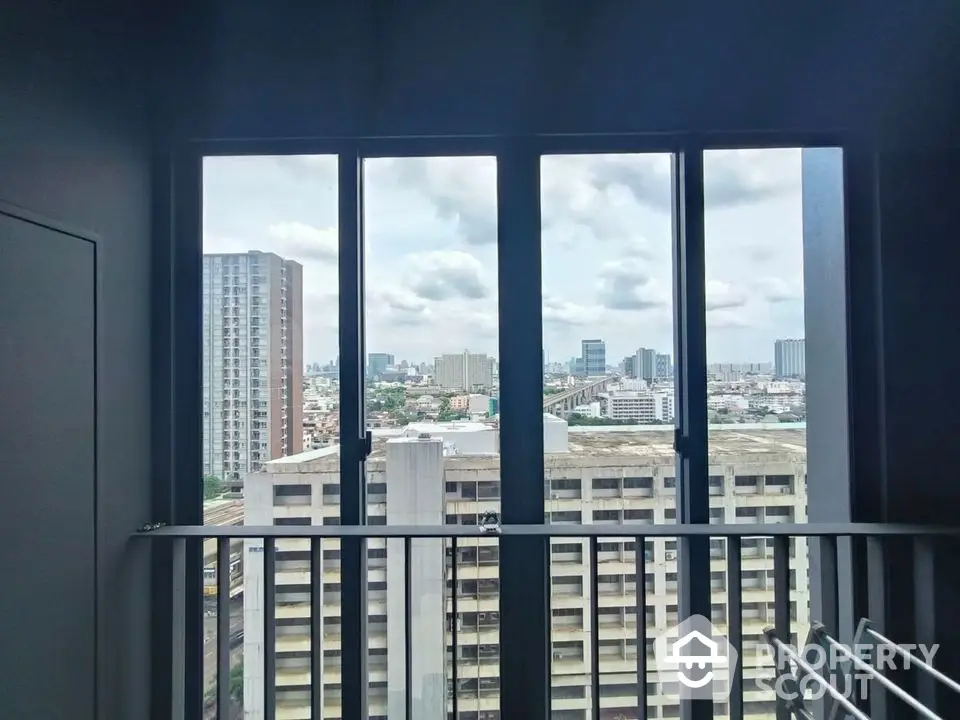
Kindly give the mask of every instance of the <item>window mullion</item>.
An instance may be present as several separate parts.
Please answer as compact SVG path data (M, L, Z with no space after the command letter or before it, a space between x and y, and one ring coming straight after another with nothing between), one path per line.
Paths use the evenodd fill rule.
M532 144L517 140L498 153L498 255L500 351L500 429L501 513L504 524L542 524L544 520L542 325L540 215L540 156ZM549 715L550 681L550 635L548 552L549 540L543 537L513 536L502 538L500 547L501 709L502 716L545 720Z
M677 518L680 523L709 523L708 452L706 365L706 330L703 153L699 146L686 147L675 157L673 170L675 334L677 366L677 384L675 448L677 459ZM681 619L698 614L708 619L711 615L709 537L679 537L678 577L678 604ZM681 716L687 720L706 720L714 715L710 700L681 702Z
M364 417L363 248L362 217L362 161L352 145L341 152L338 159L339 293L340 446L341 524L347 526L364 525L366 517L366 491L364 473L365 421ZM342 633L355 641L342 645L342 717L367 718L367 574L367 555L362 538L341 538Z

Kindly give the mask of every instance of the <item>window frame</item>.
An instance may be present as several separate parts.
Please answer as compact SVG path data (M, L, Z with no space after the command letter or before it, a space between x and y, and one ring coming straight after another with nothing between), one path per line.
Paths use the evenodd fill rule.
M545 524L543 459L540 168L541 156L563 154L671 153L673 169L674 349L677 395L675 429L677 510L679 522L709 524L709 472L707 438L703 154L705 150L790 147L842 149L845 166L850 144L841 134L790 133L557 135L508 137L362 138L188 142L171 149L158 164L158 202L155 226L162 241L155 243L153 339L156 347L170 348L158 357L153 391L158 429L154 461L158 479L154 488L155 519L172 524L202 525L202 492L194 479L202 474L202 165L204 157L266 155L334 155L338 156L339 316L341 431L340 512L343 525L366 525L365 442L363 160L381 157L491 156L497 159L497 209L500 357L511 360L501 364L501 427L501 498L503 523ZM549 539L505 537L500 551L501 651L501 707L528 717L549 717L551 681ZM202 703L202 556L199 542L187 552L185 688L189 711ZM678 567L683 612L710 615L709 538L682 539ZM360 541L342 541L341 557L344 631L365 636L366 555ZM362 717L366 714L366 650L364 642L345 645L342 656L343 716ZM847 377L835 396L847 418ZM835 335L835 319L820 312L806 323L827 322ZM821 277L809 281L805 271L805 296L821 287ZM695 707L693 717L710 717L710 704Z

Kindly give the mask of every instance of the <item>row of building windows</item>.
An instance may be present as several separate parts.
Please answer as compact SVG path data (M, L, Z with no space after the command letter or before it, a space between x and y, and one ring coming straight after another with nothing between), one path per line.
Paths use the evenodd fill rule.
M445 482L445 492L449 500L451 495L464 500L500 499L500 484L499 480ZM651 490L653 486L653 477L636 477L614 478L597 477L591 479L594 498L604 491L641 490ZM545 483L545 497L549 499L579 499L583 480L579 478L558 478ZM767 488L790 490L792 486L793 475L774 475L770 476L735 476L735 488L755 488L762 485ZM298 496L311 497L313 485L309 484L277 484L275 488L275 497ZM327 498L341 494L339 483L331 482L322 484L321 494ZM709 482L710 488L723 488L723 476L711 476ZM663 489L675 489L675 477L665 477ZM370 483L367 492L374 492L371 488L375 485L384 487L377 494L385 493L386 483ZM603 494L599 497L617 497ZM558 498L554 493L564 493ZM575 495L566 495L566 493L578 493Z

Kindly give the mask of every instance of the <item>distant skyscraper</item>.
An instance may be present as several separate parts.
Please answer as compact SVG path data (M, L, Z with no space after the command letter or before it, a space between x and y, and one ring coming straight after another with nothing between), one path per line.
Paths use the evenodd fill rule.
M655 350L646 348L639 348L635 356L636 378L652 381L657 376L656 372L657 364L657 354Z
M637 378L636 367L636 355L624 357L623 364L623 372L626 377L631 378Z
M488 389L493 386L494 360L485 354L473 354L466 350L460 354L446 354L435 358L435 368L434 372L436 384L445 389L475 390L484 388Z
M273 254L253 251L247 253L203 255L203 472L229 482L242 480L246 473L259 470L265 461L302 451L303 403L303 358L302 265Z
M656 356L656 378L661 379L668 379L672 378L672 367L671 356L668 354L658 354Z
M385 371L389 367L394 366L395 360L394 355L386 353L368 353L368 378L375 379Z
M601 376L606 374L606 367L605 344L603 340L597 339L585 339L581 341L582 350L581 357L583 361L583 374L588 377L595 376Z
M777 378L805 378L805 339L779 339L775 341L774 358L774 373Z

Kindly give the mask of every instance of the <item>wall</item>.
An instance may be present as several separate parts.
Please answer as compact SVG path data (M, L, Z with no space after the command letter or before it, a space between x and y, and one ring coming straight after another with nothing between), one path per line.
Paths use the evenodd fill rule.
M151 423L150 418L150 170L143 97L142 21L126 3L100 3L95 8L42 1L5 4L0 29L0 97L4 98L0 122L0 199L99 235L100 288L97 404L96 518L93 528L93 475L86 487L83 459L91 454L90 437L80 425L82 411L72 403L78 393L94 391L89 376L82 374L82 344L93 342L89 327L71 339L63 327L46 343L42 338L27 358L6 345L0 355L0 375L20 378L46 375L51 383L63 382L59 423L40 412L20 416L18 433L0 433L5 470L0 481L0 505L27 495L26 484L44 488L43 504L5 520L5 537L33 538L18 545L27 572L42 573L43 595L56 599L57 614L46 623L6 624L13 636L5 638L0 674L11 679L22 647L29 643L49 650L49 693L23 698L28 688L12 683L0 697L1 717L24 717L13 710L23 701L33 703L31 717L138 718L149 717L149 629L151 608L149 562L145 548L129 544L130 532L150 518ZM22 318L50 319L54 307L41 305L53 277L64 277L63 296L74 297L82 276L61 273L67 253L40 243L30 249L41 265L49 263L51 274L7 273L13 304L4 313ZM13 383L4 407L37 407L45 399L36 383ZM31 446L13 446L18 437L46 437L42 452L31 455ZM98 647L96 695L90 663L71 661ZM30 606L5 609L28 618ZM75 459L76 472L64 471L64 459ZM90 572L77 580L87 558L91 558ZM0 242L11 241L6 230Z
M948 136L957 119L960 46L953 41L960 21L960 6L947 0L912 3L843 2L772 3L682 1L669 3L575 2L571 0L542 0L504 5L433 0L409 3L366 0L338 3L264 3L253 0L182 0L169 4L171 19L164 57L169 64L167 124L177 136L210 139L489 134L769 130L878 132L895 139L920 130L928 141Z
M956 380L956 355L960 330L960 286L955 279L960 260L957 232L960 222L957 199L960 194L960 153L956 152L886 152L877 158L877 183L879 255L878 279L881 289L880 386L883 420L878 429L882 472L880 479L879 515L886 521L956 526L960 492L956 469L960 466L960 424L956 408L960 407L960 387ZM908 546L888 566L890 585L887 599L893 635L941 643L936 666L952 678L960 677L960 623L956 615L956 598L960 588L956 570L957 547L941 546L932 556L920 557ZM940 707L941 715L955 715L959 705L956 696L944 696L954 704ZM910 595L916 577L928 582L916 598Z

